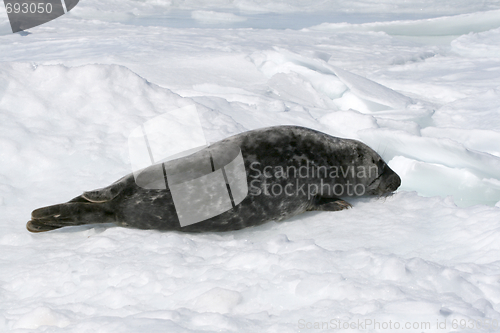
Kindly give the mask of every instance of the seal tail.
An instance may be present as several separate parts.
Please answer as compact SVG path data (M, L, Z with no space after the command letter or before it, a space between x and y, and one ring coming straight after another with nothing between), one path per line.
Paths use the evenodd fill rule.
M69 202L61 204L44 207L37 209L32 212L31 220L27 222L26 228L31 232L41 232L48 231L67 226L72 226L97 223L102 223L115 222L115 217L114 213L106 208L107 205L102 203L95 203L87 201L84 198L78 197Z

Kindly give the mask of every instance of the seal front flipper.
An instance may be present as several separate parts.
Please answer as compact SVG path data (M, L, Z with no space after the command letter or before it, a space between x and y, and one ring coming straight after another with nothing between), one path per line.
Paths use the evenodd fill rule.
M350 208L352 208L351 204L341 199L337 198L326 198L317 196L313 201L311 207L307 210L310 211L338 211Z

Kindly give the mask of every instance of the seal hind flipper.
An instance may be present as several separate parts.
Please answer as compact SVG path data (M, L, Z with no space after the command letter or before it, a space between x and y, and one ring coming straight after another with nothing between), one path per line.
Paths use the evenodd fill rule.
M311 206L308 210L311 211L338 211L346 209L352 208L352 205L346 201L343 200L338 198L332 198L316 197Z
M86 224L101 223L115 222L115 215L106 205L88 202L72 202L39 208L33 211L31 220L25 225L30 232L39 232L48 231L67 226L73 226ZM80 198L78 197L72 200Z

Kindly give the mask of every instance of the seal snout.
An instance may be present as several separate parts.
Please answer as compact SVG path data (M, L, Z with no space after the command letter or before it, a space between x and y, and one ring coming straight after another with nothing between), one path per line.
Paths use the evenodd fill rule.
M384 182L385 188L387 191L388 192L392 192L396 190L401 184L401 180L399 176L394 172L392 172L388 177L384 179Z
M388 189L390 189L393 191L395 191L401 184L401 178L395 173L393 173L387 180L388 185Z

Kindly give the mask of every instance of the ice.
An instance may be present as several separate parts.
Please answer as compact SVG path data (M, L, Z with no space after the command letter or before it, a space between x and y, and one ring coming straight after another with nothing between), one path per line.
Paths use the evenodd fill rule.
M339 23L326 23L312 28L313 30L340 31L354 31L358 30L367 31L382 31L390 35L421 36L463 35L473 32L481 32L500 27L500 23L498 20L499 10L493 10L489 11L479 12L474 13L417 20L413 20L386 22L380 22L359 24Z
M456 127L471 130L494 130L497 134L500 127L500 122L498 116L500 113L500 90L498 86L479 93L475 96L468 96L463 98L459 98L451 102L444 105L436 111L434 118L434 123L443 127ZM491 76L486 73L486 79L491 79L498 70L494 68L487 71L494 71ZM492 120L484 122L481 117L490 115ZM467 79L475 79L467 77Z
M201 11L194 11L191 13L191 17L196 20L202 23L207 24L212 24L232 22L238 22L245 21L246 18L238 16L234 14L230 13L224 13L212 11L205 11L199 10Z
M346 138L359 139L358 132L365 129L379 128L376 118L370 115L366 115L358 111L357 111L351 109L349 110L333 112L324 116L319 119L319 122L328 127L330 131L337 136ZM357 106L356 104L351 102L350 105Z
M205 332L391 331L383 326L409 323L412 328L392 331L425 332L497 332L500 319L500 244L500 79L499 1L325 1L197 0L183 1L89 0L80 2L69 14L22 34L11 34L4 6L0 6L0 303L0 332ZM399 191L387 197L350 200L354 209L337 212L308 212L290 219L232 232L192 234L121 228L111 224L93 224L31 235L25 228L32 209L69 200L87 190L103 187L133 171L128 154L127 140L132 130L168 111L195 105L208 143L251 129L286 124L305 126L338 136L360 140L374 148L403 179ZM476 328L459 327L463 322Z
M497 144L500 142L500 135L496 130L480 129L471 129L447 127L441 128L429 126L421 130L422 134L429 137L442 138L447 138L459 143L470 149L485 152L500 157L500 145Z
M413 104L413 101L409 98L392 90L367 79L339 68L334 68L333 71L340 80L346 84L346 85L355 96L369 101L396 109L406 108L409 104Z
M390 161L389 165L404 179L400 190L405 190L409 189L416 190L421 194L426 196L453 195L457 204L467 206L480 203L495 204L500 193L500 183L497 178L480 178L474 173L464 168L452 168L439 164L426 163L406 158L402 156L397 156Z
M466 56L473 57L490 57L499 58L499 52L500 29L494 29L476 34L472 33L462 36L454 40L451 45L453 51Z

